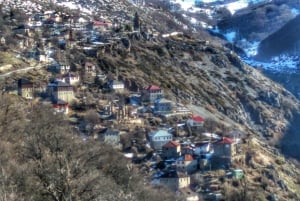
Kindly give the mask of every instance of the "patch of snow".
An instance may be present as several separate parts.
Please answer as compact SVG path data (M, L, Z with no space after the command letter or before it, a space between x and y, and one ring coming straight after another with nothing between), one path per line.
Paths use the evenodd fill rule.
M258 41L252 42L247 41L246 39L241 39L243 40L239 41L237 45L244 50L247 56L248 57L252 57L257 55L258 51L259 42Z
M240 1L232 2L225 5L225 7L229 10L232 15L237 11L244 8L248 7L249 4L247 0L242 0Z
M197 22L197 20L196 19L192 17L190 20L190 21L192 24L196 24Z
M183 10L187 10L191 8L195 5L195 0L171 0L170 3L179 4Z
M201 135L208 137L210 137L214 139L220 139L222 138L218 135L213 133L204 133Z
M224 34L224 35L227 40L227 41L232 42L234 42L234 40L236 37L236 32L234 31L230 31L232 32L228 32Z
M83 12L88 14L92 14L92 10L90 10L81 6L80 4L76 4L75 2L61 2L57 3L57 5L69 8L69 9L74 10L78 9Z
M133 153L124 153L124 156L127 158L133 158Z
M299 57L293 56L289 56L285 54L282 55L278 56L272 58L270 62L266 62L256 61L250 58L242 58L243 61L248 64L255 67L259 67L268 70L281 72L281 71L294 73L297 69L297 65L299 64Z
M296 15L300 14L300 13L299 9L293 8L291 10L292 14L296 16Z

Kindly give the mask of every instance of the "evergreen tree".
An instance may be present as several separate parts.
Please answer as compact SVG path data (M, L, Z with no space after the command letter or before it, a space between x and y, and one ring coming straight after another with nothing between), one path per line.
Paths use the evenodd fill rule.
M136 11L133 22L133 26L135 31L139 31L140 29L140 18L137 12Z

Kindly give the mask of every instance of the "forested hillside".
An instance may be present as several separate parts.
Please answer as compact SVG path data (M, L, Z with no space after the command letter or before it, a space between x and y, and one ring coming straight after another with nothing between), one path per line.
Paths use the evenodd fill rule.
M117 200L147 200L151 201L156 200L180 200L180 198L176 198L166 189L153 189L149 186L145 185L142 177L137 169L131 165L131 161L126 160L122 155L111 147L95 141L88 140L84 141L74 133L67 122L61 114L54 114L52 110L41 104L33 106L28 104L17 97L7 95L2 93L0 97L0 117L1 149L0 154L1 166L0 179L1 183L0 192L0 199L12 201L29 200L58 200L56 201L71 200L83 201L90 200L106 201Z

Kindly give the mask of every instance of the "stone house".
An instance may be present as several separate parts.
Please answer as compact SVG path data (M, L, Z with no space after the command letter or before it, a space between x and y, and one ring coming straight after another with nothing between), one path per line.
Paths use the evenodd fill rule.
M163 158L167 159L172 158L176 158L180 156L181 150L181 145L178 143L174 141L169 141L169 142L164 145L163 144L162 150L162 154Z
M33 83L29 81L26 79L19 79L18 82L18 95L24 97L22 98L31 99L34 97L34 88Z
M164 145L173 139L173 135L165 130L159 130L155 132L154 132L149 135L151 147L156 150L161 150L163 146Z
M109 87L110 89L115 91L118 92L123 92L125 88L124 83L124 82L116 80L113 80L109 82Z
M176 167L177 171L184 172L190 174L196 171L197 169L198 163L196 159L191 155L189 154L185 154L176 160Z
M55 62L51 62L48 66L48 70L54 73L63 74L68 73L70 70L70 65L69 65L62 63ZM49 60L49 57L48 56L44 56L47 57Z
M55 81L50 83L49 83L47 87L47 92L50 97L55 101L61 100L66 102L69 103L75 98L74 96L74 92L73 88L70 84L59 81Z
M163 98L163 92L161 88L157 86L153 85L150 85L144 89L142 93L143 100L146 101L153 103L155 100Z
M157 114L168 114L172 113L172 111L173 105L172 107L173 102L164 98L160 99L156 99L154 102L154 113Z
M110 145L115 146L119 146L120 140L120 132L116 130L112 130L112 129L107 128L105 129L101 131L100 131L99 135L99 139L103 142Z
M86 62L84 66L84 77L88 79L93 79L96 75L96 65L90 62Z
M204 118L198 115L194 116L193 116L187 120L187 125L191 126L192 127L198 127L203 126L204 122Z
M213 143L213 148L214 152L212 157L214 161L217 165L230 165L232 160L232 158L235 152L234 141L233 139L225 137L223 137L220 139Z
M61 77L61 79L62 81L71 85L75 85L79 83L80 82L80 78L79 75L72 73L68 72L70 73L67 73Z
M167 187L172 190L176 191L176 190L185 188L190 186L190 177L188 174L181 172L175 171L174 169L163 174L159 179L159 184Z

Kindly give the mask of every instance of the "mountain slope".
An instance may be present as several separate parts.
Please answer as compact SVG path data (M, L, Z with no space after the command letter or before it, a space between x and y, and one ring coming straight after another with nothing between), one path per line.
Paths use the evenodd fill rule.
M86 61L97 63L98 71L125 82L129 89L134 91L150 84L159 85L164 91L168 99L182 103L207 119L213 119L216 123L214 131L224 134L230 129L237 129L246 133L240 156L233 164L235 168L245 168L250 187L242 186L254 195L259 190L263 198L278 192L281 200L296 199L299 186L297 182L299 172L278 150L270 145L280 146L281 140L286 134L293 120L298 121L296 117L299 112L299 103L293 95L278 84L265 77L258 71L243 63L236 54L225 48L217 41L206 33L201 32L194 35L188 26L184 26L184 21L164 10L156 10L151 8L143 10L125 2L113 1L96 1L107 10L104 13L111 17L119 13L122 19L127 19L128 28L136 11L140 12L141 24L147 28L140 31L125 31L119 35L119 41L97 49L97 53L92 56L88 56L80 45L67 51L59 51L61 57L69 58L74 72L80 73L81 67ZM14 171L10 175L8 184L13 187L15 185L19 187L20 196L29 196L36 187L38 196L33 200L45 200L60 193L62 189L75 200L93 200L86 197L75 197L79 194L84 196L89 192L100 194L95 200L107 200L112 199L108 193L101 195L101 190L109 191L113 188L112 194L116 200L155 200L155 191L140 188L136 185L143 185L143 180L139 178L139 174L132 173L128 162L115 151L108 151L106 147L90 141L86 144L79 138L74 138L70 135L63 136L70 131L64 129L64 121L52 114L28 107L22 114L28 118L23 119L25 126L18 129L7 122L13 122L15 110L10 111L10 107L16 109L17 100L10 102L4 99L1 103L5 109L0 117L6 117L8 110L11 119L1 118L1 134L8 130L12 134L8 139L3 136L3 153L15 153L15 147L24 146L27 156L23 158L12 154L17 160L12 163L6 163L5 170L14 170L22 176L23 181L13 179ZM85 87L78 87L77 92L94 101L93 108L99 101L98 97L105 94L100 93L95 82ZM48 82L49 72L44 68L36 71L14 76L6 80L14 82L20 77L29 76ZM281 179L289 185L287 190L277 191ZM145 35L159 32L150 39ZM81 182L85 185L83 190L77 186ZM4 147L7 142L12 143L13 147ZM23 137L27 140L23 143L17 141ZM103 180L110 186L100 185ZM166 194L166 200L174 198ZM29 172L30 177L26 177L27 167ZM291 130L290 136L294 135L295 130ZM135 185L128 182L132 178ZM23 168L19 173L19 164ZM109 157L115 155L114 161ZM179 32L167 35L173 31ZM51 121L45 121L49 116ZM27 189L25 184L31 184ZM10 97L16 96L4 94ZM52 186L61 187L57 189Z
M299 51L300 35L299 37L300 25L300 15L298 15L298 16L289 22L287 24L277 31L269 36L261 42L258 49L258 53L257 58L260 59L269 59L272 57L277 56L281 54L298 55Z

